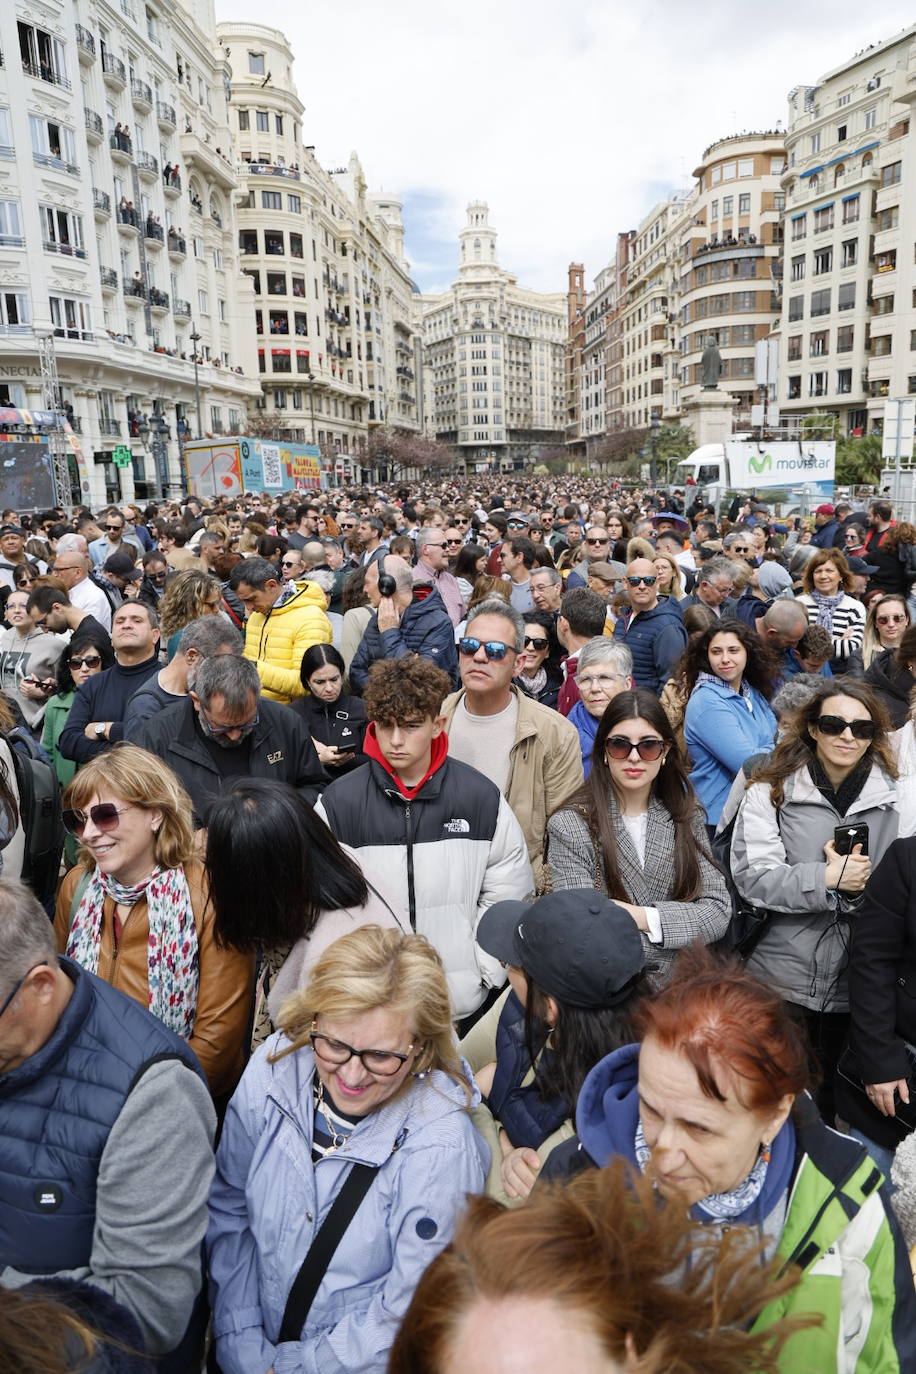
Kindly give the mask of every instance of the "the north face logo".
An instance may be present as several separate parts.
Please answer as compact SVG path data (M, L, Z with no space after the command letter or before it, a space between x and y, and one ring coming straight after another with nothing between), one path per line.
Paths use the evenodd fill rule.
M468 821L464 819L456 818L443 824L443 830L449 833L458 834L466 834L470 832L470 826Z

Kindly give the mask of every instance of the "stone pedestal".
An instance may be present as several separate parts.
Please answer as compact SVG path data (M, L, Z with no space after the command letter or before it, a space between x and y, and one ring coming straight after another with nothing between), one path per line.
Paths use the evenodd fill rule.
M733 436L733 413L738 403L737 397L719 389L711 390L701 390L685 403L685 421L692 431L697 446L728 441Z

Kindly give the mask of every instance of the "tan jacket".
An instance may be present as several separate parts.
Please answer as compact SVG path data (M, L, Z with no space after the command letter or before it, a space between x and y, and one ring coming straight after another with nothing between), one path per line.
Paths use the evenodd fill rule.
M195 1026L189 1042L203 1068L214 1097L232 1092L243 1069L243 1042L252 1005L254 964L252 956L217 947L214 937L214 913L208 902L203 867L197 860L185 865L199 943L199 988ZM131 910L122 928L120 942L115 949L113 923L115 905L112 899L105 898L98 976L147 1008L148 1002L147 944L149 931L145 898L137 903ZM58 890L54 926L58 951L65 952L70 926L74 893L85 869L78 865L65 876Z
M182 572L192 570L205 570L201 559L195 556L192 549L187 545L180 547L176 545L164 555L169 567L176 571Z
M536 882L541 881L547 821L554 810L584 782L578 731L570 722L556 711L532 700L513 686L511 690L519 702L516 735L510 753L510 766L504 795L523 830ZM446 698L442 708L448 732L456 709L464 693L462 689Z

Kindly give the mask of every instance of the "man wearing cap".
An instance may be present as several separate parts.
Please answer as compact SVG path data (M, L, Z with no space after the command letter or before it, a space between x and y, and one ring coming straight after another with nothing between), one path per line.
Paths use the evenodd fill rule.
M826 549L832 547L834 538L840 527L835 515L835 507L830 503L825 503L818 506L814 511L815 525L815 531L811 538L810 542L813 546Z
M16 524L6 523L0 527L0 586L15 587L14 578L16 567L29 561L24 551L25 532ZM40 560L31 560L36 561L42 574L47 571L47 565Z
M871 578L880 571L879 565L854 555L848 555L846 559L848 566L853 578L853 589L851 593L857 600L863 600Z
M592 888L556 891L534 902L499 901L483 913L477 928L477 945L506 967L510 987L459 1043L459 1051L472 1068L484 1102L472 1112L475 1125L490 1147L491 1164L486 1193L504 1203L526 1197L551 1149L574 1135L574 1107L586 1063L616 1047L627 1026L626 1019L642 989L646 952L638 929L628 910ZM529 1026L532 1033L534 1060L528 1049Z
M124 600L135 599L139 591L139 585L143 577L143 571L136 566L130 553L119 552L108 556L103 565L102 574L122 604Z
M655 534L659 535L665 532L675 532L685 536L690 530L689 522L684 516L672 511L661 511L649 517Z

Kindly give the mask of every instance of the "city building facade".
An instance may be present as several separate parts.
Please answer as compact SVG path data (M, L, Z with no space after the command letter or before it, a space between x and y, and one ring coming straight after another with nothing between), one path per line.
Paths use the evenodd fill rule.
M838 433L857 435L881 428L886 398L916 395L916 151L910 123L916 95L916 25L896 37L863 50L850 61L824 75L815 86L798 86L790 93L786 146L788 163L783 182L786 199L784 306L779 323L779 408L784 416L826 412L838 418Z
M412 284L404 257L404 233L399 200L390 196L369 194L358 158L352 153L347 167L325 170L317 160L314 146L303 145L303 108L292 75L293 56L286 38L280 31L257 25L230 23L217 27L232 72L232 136L241 191L238 213L238 244L244 271L253 283L261 393L257 402L267 426L290 439L318 443L347 475L346 459L365 456L371 428L385 424L412 431L419 428L418 349L412 322Z
M251 287L239 271L232 200L237 185L227 121L229 69L217 45L211 0L165 5L159 0L83 0L24 2L0 8L0 403L30 410L56 407L66 412L84 456L88 478L81 486L74 463L71 498L91 502L160 496L182 488L182 438L237 430L257 389ZM37 354L37 337L53 337L60 394L46 397ZM117 469L111 459L117 445L130 449L129 465Z
M563 293L540 293L521 287L515 275L498 265L497 231L490 223L487 203L476 201L467 206L467 223L460 232L458 278L445 293L414 298L422 329L427 402L426 429L441 441L455 446L463 462L473 469L520 467L536 459L541 450L564 445L567 402L566 346L568 334L567 299Z
M623 356L624 402L624 426L636 429L648 427L653 417L678 415L680 371L672 344L679 291L678 261L681 227L694 195L688 194L657 204L639 225L630 245L626 289L620 302L620 322Z

